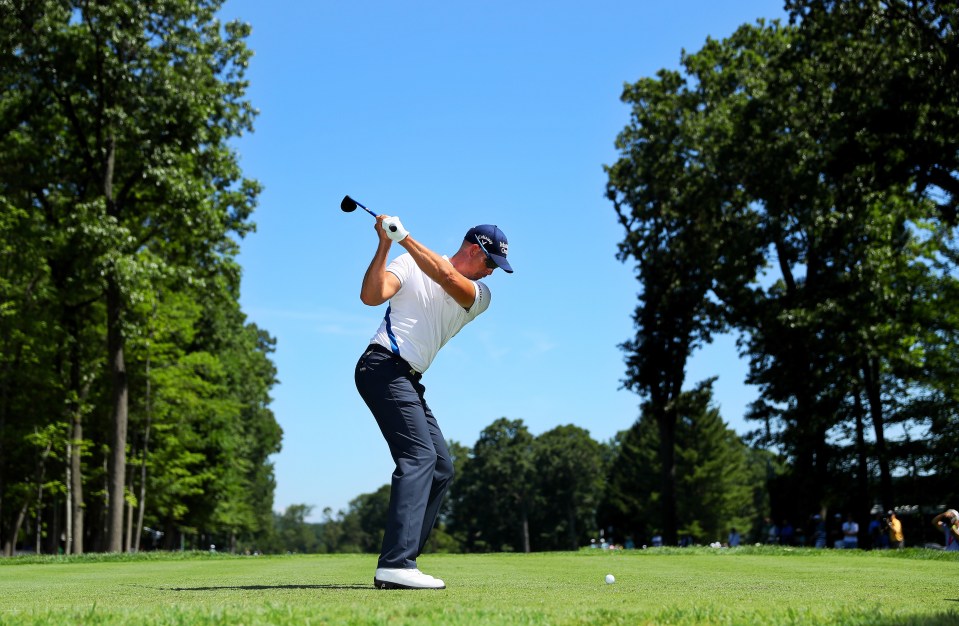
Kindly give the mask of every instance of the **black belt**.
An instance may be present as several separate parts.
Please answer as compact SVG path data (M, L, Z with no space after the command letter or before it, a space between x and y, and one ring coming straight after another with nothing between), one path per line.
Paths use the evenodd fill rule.
M395 360L403 369L408 371L409 375L417 379L417 380L423 375L412 368L413 367L404 359L390 350L377 343L370 343L369 350L389 356Z

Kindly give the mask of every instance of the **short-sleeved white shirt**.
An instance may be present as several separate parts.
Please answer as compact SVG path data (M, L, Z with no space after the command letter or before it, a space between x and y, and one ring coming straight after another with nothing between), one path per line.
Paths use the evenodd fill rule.
M401 283L399 291L391 298L383 321L371 341L391 350L405 360L419 373L425 372L440 349L467 324L487 309L490 303L491 292L484 283L475 280L475 300L468 310L459 305L456 301L418 267L410 254L406 253L398 257L388 265L387 270L395 275Z
M948 551L959 551L959 539L957 539L951 529L950 525L943 526L945 535L945 549Z

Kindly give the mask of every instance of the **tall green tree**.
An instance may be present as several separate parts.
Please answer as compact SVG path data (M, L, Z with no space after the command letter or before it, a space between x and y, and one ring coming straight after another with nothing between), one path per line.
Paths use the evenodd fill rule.
M249 25L217 21L221 1L192 0L80 2L4 0L0 5L0 208L0 230L12 236L11 254L0 257L0 285L11 297L0 319L3 376L0 387L0 450L16 449L33 425L70 424L66 461L57 461L66 475L72 551L82 551L87 541L96 549L118 550L131 543L133 505L139 507L137 528L142 526L149 492L158 508L145 516L152 523L161 518L235 538L241 533L263 532L270 523L273 482L269 455L278 451L280 432L267 405L276 374L269 360L273 338L246 322L236 305L239 295L236 236L247 234L259 185L242 177L230 140L251 129L255 111L245 97ZM5 547L11 542L11 511L30 503L5 487L30 482L32 460L0 453L0 531ZM155 352L151 336L184 309L180 295L201 303L200 331L187 335L171 329L166 338L187 343ZM30 395L48 400L50 409L30 412ZM104 535L83 526L84 517L93 517ZM168 427L176 421L192 425L180 432ZM128 477L127 466L132 459L138 472Z
M62 419L72 423L70 501L67 548L82 552L83 520L83 487L80 454L84 449L83 417L89 414L91 386L103 370L103 354L90 348L103 331L97 318L102 314L95 246L88 235L95 229L88 221L88 207L74 197L78 165L60 157L67 145L61 129L68 123L63 112L49 105L51 96L44 88L45 75L35 66L24 41L45 35L57 18L48 16L44 3L7 3L0 12L0 84L0 164L0 207L4 241L8 247L3 257L5 280L4 308L10 315L2 320L3 372L0 384L4 389L0 421L0 447L16 450L31 427ZM23 466L13 455L0 453L0 457L12 463L0 474L0 535L10 531L10 518L3 513L5 485ZM19 394L15 390L31 390L33 397ZM41 409L38 397L50 405Z
M726 41L709 40L700 52L682 57L685 74L663 71L626 88L623 99L633 105L633 120L617 141L622 157L611 169L608 191L627 233L619 256L636 260L641 288L636 340L627 343L627 386L642 394L654 409L682 392L682 372L690 347L729 325L739 330L750 362L749 382L758 386L762 397L748 416L762 423L756 440L780 448L791 458L790 505L803 515L847 494L830 489L827 477L836 470L857 474L854 505L861 511L870 497L870 482L878 482L877 499L887 505L894 500L891 466L902 461L886 440L886 429L894 423L929 438L931 425L910 404L949 400L932 379L953 380L956 372L946 354L957 339L950 307L927 306L953 294L957 129L956 3L806 0L787 3L792 24L743 26ZM670 299L684 293L692 296L685 305L669 308ZM668 427L667 410L656 409ZM669 394L657 389L672 380Z
M734 74L750 77L762 67L754 55L740 54L737 45L773 48L786 45L777 28L740 29L737 41L729 44L710 41L701 53L682 57L689 79L678 72L662 70L656 76L626 86L621 99L632 106L630 123L615 141L622 158L608 168L607 194L626 233L619 246L618 259L633 262L640 288L639 303L633 316L636 336L621 346L626 354L625 386L642 396L659 426L664 510L664 538L675 543L678 528L675 454L676 403L683 391L686 365L691 354L730 322L724 307L744 295L764 259L758 219L749 209L749 198L724 164L739 147L740 133L735 121L747 102L734 85L714 68L729 68Z
M310 516L312 509L311 505L301 504L289 505L282 514L276 513L270 540L263 545L263 549L268 552L281 553L314 553L320 551L320 543L316 526L307 522L306 518Z
M61 421L66 410L61 382L56 375L51 375L51 365L66 354L60 347L62 340L53 293L48 280L41 242L33 238L40 220L0 198L0 256L0 547L3 555L11 555L17 542L20 528L29 511L36 506L36 489L32 488L37 474L37 462L41 462L46 473L46 456L38 456L36 448L27 441L38 430ZM25 388L40 392L31 398L22 393Z
M820 490L837 449L828 440L833 427L865 433L865 417L872 426L871 444L861 435L854 446L862 488L858 490L859 510L865 508L867 456L874 458L879 471L878 501L888 506L895 500L885 428L906 414L896 409L899 399L919 392L924 345L936 346L956 336L943 315L924 303L938 296L951 270L940 265L955 217L954 175L956 158L955 58L955 2L792 2L787 5L796 24L790 47L769 59L765 90L755 91L750 117L752 158L742 161L743 183L765 210L768 238L783 278L770 289L754 291L758 312L749 341L754 365L751 377L768 401L756 418L776 417L785 427L778 438L795 456L795 475L802 502L810 508L829 495Z
M764 511L760 510L766 490L766 464L750 450L736 433L723 422L717 409L712 405L712 379L683 394L678 400L678 416L674 454L680 495L677 499L677 511L681 520L678 533L699 542L725 541L732 527L742 531L752 528ZM614 527L616 534L648 541L651 536L662 531L667 518L662 484L659 480L661 459L658 453L660 436L659 424L648 411L644 413L632 428L618 435L618 453L610 469L601 516L603 523Z
M318 551L333 553L379 553L386 525L391 487L386 483L374 492L361 494L350 501L346 510L342 510L334 514L330 508L324 509L324 520L317 525L318 536L322 539Z
M529 552L531 548L530 516L534 502L536 486L536 471L534 463L533 438L522 420L510 420L501 417L483 430L461 472L453 506L453 532L465 538L465 549L469 551L506 551Z
M128 310L141 297L160 267L187 273L211 261L227 245L229 230L242 234L249 228L246 218L252 208L254 185L244 182L228 140L251 127L254 110L243 98L246 85L242 77L250 54L243 43L250 27L235 22L222 27L214 17L222 2L173 0L149 5L132 2L16 2L17 55L32 74L30 98L45 105L40 109L43 122L57 124L59 175L34 190L35 203L54 195L65 197L61 211L84 206L86 227L97 228L94 263L103 278L98 288L106 308L107 365L111 391L110 412L109 505L107 550L121 550L129 402L129 377L127 367ZM20 111L29 123L32 112ZM222 242L212 249L203 242Z
M532 516L532 546L538 550L575 550L586 544L591 532L596 530L596 511L603 492L603 484L606 474L602 445L590 437L589 432L573 424L556 427L536 437L533 443L533 456L537 475L536 504Z

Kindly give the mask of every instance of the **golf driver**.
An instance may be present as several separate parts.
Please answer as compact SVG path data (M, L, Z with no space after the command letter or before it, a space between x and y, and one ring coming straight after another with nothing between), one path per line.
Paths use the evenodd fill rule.
M358 206L363 209L375 218L378 215L365 206L348 195L346 195L341 202L341 210L345 212L354 212ZM394 232L396 231L396 227L392 224L389 229Z

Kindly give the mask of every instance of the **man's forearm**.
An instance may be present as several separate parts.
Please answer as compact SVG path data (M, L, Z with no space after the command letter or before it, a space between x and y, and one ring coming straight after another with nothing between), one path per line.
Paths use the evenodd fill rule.
M415 240L410 236L406 236L400 243L411 255L414 261L421 270L430 278L441 285L449 279L451 273L456 271L452 264L441 256L431 250L421 243Z
M399 242L410 254L417 266L432 280L436 283L459 304L467 309L473 304L476 294L475 287L472 281L464 276L447 260L415 240L410 235Z

